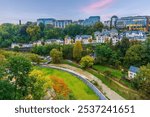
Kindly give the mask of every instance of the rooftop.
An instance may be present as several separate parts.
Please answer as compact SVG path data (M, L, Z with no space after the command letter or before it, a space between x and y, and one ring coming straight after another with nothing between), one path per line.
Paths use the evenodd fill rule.
M135 73L137 73L139 70L139 68L134 66L130 66L129 71Z

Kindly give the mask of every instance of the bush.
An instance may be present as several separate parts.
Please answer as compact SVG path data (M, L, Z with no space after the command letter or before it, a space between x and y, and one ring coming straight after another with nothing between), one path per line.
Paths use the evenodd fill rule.
M80 62L81 67L84 68L88 68L93 66L94 62L94 58L91 57L87 55L88 56L83 57Z
M52 58L52 62L56 64L59 63L61 63L63 58L62 57L62 52L58 51L57 49L53 49L50 53L50 55Z

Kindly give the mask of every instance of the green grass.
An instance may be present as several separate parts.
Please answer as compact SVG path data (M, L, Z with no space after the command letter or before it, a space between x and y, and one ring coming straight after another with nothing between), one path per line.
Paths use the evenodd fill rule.
M111 70L112 72L112 76L117 78L118 80L121 79L122 74L121 71L111 68L103 66L95 65L94 64L94 69L97 71L92 70L93 69L87 69L86 71L92 74L98 78L106 85L120 95L126 99L130 100L141 99L140 95L135 91L129 90L126 89L120 86L119 85L108 78L107 78L100 74L96 72L96 71L102 72L102 73L107 70ZM77 66L77 64L68 62L65 63L75 67ZM123 84L130 85L129 82L125 81L119 80L122 81ZM131 88L130 86L129 88Z
M46 77L47 76L51 75L56 76L63 79L66 84L67 84L69 88L72 92L75 97L75 99L80 100L98 100L98 96L85 84L79 79L75 76L69 73L59 70L48 68L44 68L36 67L34 68L40 70L45 73Z
M141 99L141 98L137 92L135 91L128 90L120 86L116 83L112 81L108 78L105 78L103 75L99 74L96 72L90 69L87 70L87 71L92 74L98 78L105 84L110 88L126 99L131 100Z
M94 69L97 71L104 73L106 71L111 71L112 75L111 73L112 77L116 78L121 79L122 75L123 75L121 71L119 70L108 67L99 65L94 65L93 68Z

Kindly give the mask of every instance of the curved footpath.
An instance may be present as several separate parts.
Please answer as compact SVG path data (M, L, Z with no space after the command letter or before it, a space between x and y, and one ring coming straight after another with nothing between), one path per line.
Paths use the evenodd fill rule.
M99 98L101 100L107 100L107 98L101 93L103 92L101 92L90 82L88 80L85 76L80 75L79 73L75 72L72 70L60 67L51 65L42 65L42 67L49 68L57 69L60 70L65 71L74 75L78 77L76 78L78 78L83 81L83 82L89 86L89 88L91 88L96 94Z
M61 70L66 71L74 75L75 75L88 85L99 97L102 100L107 100L107 98L90 82L88 81L95 81L99 84L98 85L102 87L103 92L105 92L105 95L111 100L125 100L125 99L111 89L103 83L102 82L102 81L93 75L88 72L83 70L79 68L74 67L66 64L62 64L54 65L56 64L52 64L48 65L42 65L42 67L52 68Z

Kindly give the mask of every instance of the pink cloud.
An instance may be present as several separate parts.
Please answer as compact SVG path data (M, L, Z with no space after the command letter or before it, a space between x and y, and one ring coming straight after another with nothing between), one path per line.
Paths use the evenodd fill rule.
M106 8L114 2L114 0L99 0L99 1L91 4L83 8L82 11L84 11L86 13L90 13L94 12L98 10L100 10L100 11Z

